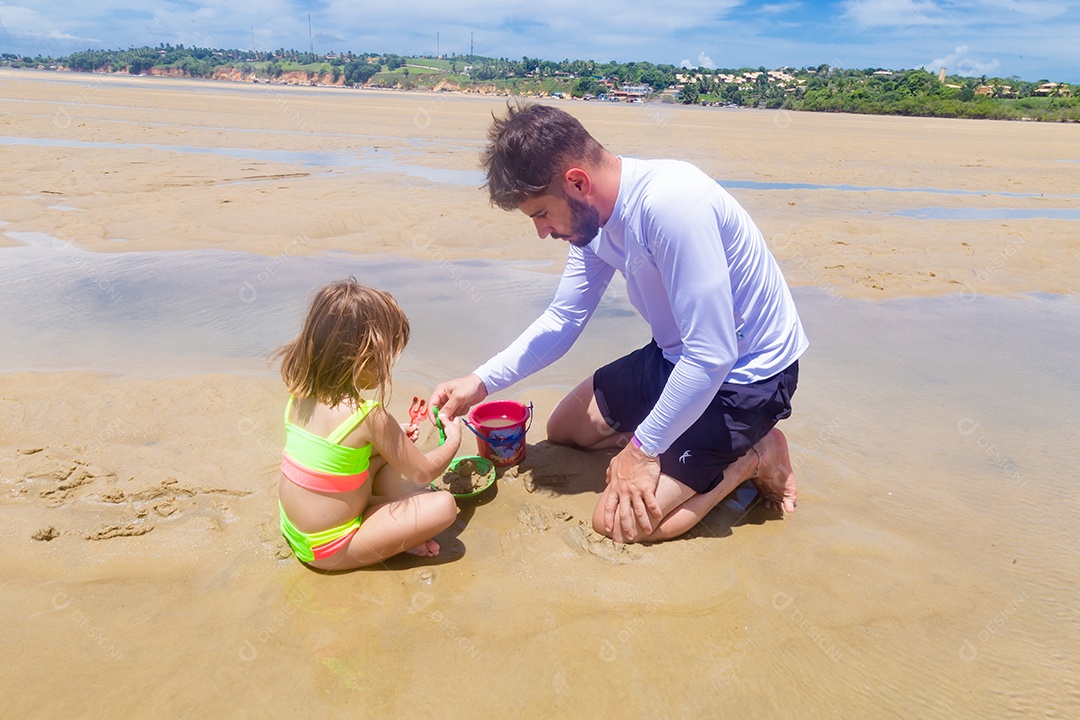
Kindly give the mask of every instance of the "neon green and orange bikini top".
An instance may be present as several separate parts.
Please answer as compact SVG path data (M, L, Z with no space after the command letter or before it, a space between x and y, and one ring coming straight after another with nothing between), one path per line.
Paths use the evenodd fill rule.
M372 449L371 442L360 448L353 448L340 445L341 441L357 427L378 404L374 401L365 401L337 428L325 439L289 421L290 413L295 398L291 396L285 410L284 421L286 433L286 440L281 467L282 473L295 484L310 490L332 493L348 492L360 488L368 478L369 461Z

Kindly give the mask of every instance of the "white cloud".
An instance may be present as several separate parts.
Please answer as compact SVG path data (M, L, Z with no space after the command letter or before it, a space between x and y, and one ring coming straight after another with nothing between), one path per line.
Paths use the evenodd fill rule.
M12 34L24 35L40 25L43 19L36 11L23 7L4 5L0 5L0 23Z
M698 68L702 67L711 69L715 69L716 66L712 59L703 52L699 52L696 64L691 62L689 59L683 59L680 63L680 67L686 69Z
M993 26L1011 27L1021 24L1050 20L1065 15L1076 8L1076 4L1063 2L1059 0L843 0L841 18L850 21L860 28L923 25L931 24L939 27L962 28Z
M50 40L72 40L93 42L97 42L97 40L92 38L80 38L78 36L56 30L51 30L42 36Z
M1070 4L1053 0L961 0L955 3L957 8L979 14L991 21L1011 22L1015 20L1000 11L1004 11L1021 14L1037 20L1046 20L1063 15L1070 9Z
M0 26L14 37L32 39L90 42L100 42L93 38L82 37L65 31L57 26L52 20L33 9L19 6L0 5Z
M932 0L845 0L842 4L844 11L841 18L849 20L861 28L915 25L934 23L941 21L941 8Z
M488 54L518 57L523 55L561 58L567 56L568 48L581 47L573 56L603 56L613 53L628 59L630 55L624 49L639 53L637 48L669 39L673 34L696 31L730 15L732 10L744 4L745 0L667 0L664 4L651 0L621 0L617 7L612 3L584 3L579 0L547 0L539 5L525 1L459 0L452 4L441 0L414 0L408 4L408 14L393 3L365 3L362 13L358 12L355 0L330 0L318 15L333 28L354 28L353 40L361 45L390 35L410 35L434 46L436 32L440 31L447 43L461 37L467 46L470 31L474 32L479 54L482 38ZM599 53L594 48L605 38L612 38Z
M976 77L984 75L992 75L1000 66L999 60L995 58L988 62L984 62L973 59L968 53L970 48L964 44L955 48L954 52L941 58L937 58L930 62L920 66L932 72L937 72L940 68L945 67L949 73L967 77Z
M800 2L785 2L783 3L767 4L760 7L759 12L766 14L779 14L788 12L799 8L803 4Z

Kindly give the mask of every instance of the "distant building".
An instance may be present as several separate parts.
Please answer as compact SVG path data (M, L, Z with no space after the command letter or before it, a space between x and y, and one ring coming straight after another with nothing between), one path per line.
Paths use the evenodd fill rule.
M607 94L615 98L624 98L628 100L638 98L642 98L651 92L651 88L646 85L624 85L618 90L613 90Z
M938 78L939 82L943 84L945 83L946 73L946 69L947 68L943 67L939 69Z
M1017 96L1013 91L1012 86L1004 85L997 86L989 85L982 85L975 89L974 94L989 97L993 97L996 90L998 96L1007 98Z
M1041 85L1033 91L1033 95L1038 96L1050 96L1055 95L1061 97L1071 97L1071 89L1069 85L1055 82L1049 82Z

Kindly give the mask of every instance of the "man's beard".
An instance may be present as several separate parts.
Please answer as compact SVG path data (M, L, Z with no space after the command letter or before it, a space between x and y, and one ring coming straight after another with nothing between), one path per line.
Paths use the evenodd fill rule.
M587 203L570 197L565 198L571 212L571 235L555 235L560 239L565 239L576 247L585 247L595 238L600 228L600 219L598 210Z

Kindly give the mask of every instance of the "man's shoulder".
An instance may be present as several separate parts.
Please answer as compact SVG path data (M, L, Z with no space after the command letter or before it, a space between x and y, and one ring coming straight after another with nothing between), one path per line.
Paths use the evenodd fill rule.
M638 210L646 216L677 219L689 212L700 212L712 206L714 202L722 200L723 193L718 183L693 164L678 160L642 160L643 165L639 174L637 201Z
M709 180L707 174L694 164L687 161L675 159L636 159L638 177L644 182L650 182L658 178L665 179L674 179L692 182L696 181Z

